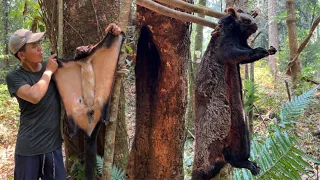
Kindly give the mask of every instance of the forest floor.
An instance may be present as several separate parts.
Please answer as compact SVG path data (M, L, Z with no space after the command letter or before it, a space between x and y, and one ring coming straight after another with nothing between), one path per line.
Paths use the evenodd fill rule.
M8 98L3 104L0 108L0 179L13 179L14 165L14 151L16 139L18 128L18 112L15 110L11 111L13 106L18 106L17 101L13 98ZM311 132L317 129L320 130L320 105L320 92L318 92L317 101L314 106L306 111L301 120L298 126L299 131L298 131L303 140L302 149L304 150L317 159L320 159L320 137L313 136ZM131 145L134 139L135 127L135 88L132 80L127 80L129 81L124 81L125 90L126 94L126 117L127 125L128 141ZM185 162L183 163L188 163L192 162L192 155L190 156L192 150L193 142L191 142L191 145L189 144L187 149L189 156L185 156ZM315 165L314 175L311 175L313 179L317 179L317 173L320 177L320 174L318 168L319 165ZM302 177L302 179L307 180L307 177ZM188 179L188 176L185 177Z

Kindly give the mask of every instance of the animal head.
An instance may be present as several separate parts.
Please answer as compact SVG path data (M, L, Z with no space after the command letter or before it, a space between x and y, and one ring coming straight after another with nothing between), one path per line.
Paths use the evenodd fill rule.
M231 8L226 9L228 16L224 17L220 19L218 28L224 30L221 30L225 33L229 34L230 33L239 35L247 39L248 37L254 33L255 33L258 28L252 15L244 13L240 10L237 12L235 9Z

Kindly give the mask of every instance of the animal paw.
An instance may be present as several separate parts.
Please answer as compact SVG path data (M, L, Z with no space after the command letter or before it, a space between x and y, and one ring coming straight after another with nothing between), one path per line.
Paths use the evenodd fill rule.
M255 176L259 174L260 170L260 168L257 163L253 162L251 162L251 166L250 170L253 176L254 175Z
M278 51L272 46L270 46L270 49L268 51L269 55L273 55Z

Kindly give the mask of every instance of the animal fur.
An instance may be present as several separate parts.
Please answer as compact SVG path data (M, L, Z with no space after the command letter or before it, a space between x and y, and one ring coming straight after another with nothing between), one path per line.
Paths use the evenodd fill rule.
M239 69L239 63L251 63L276 52L273 47L269 51L259 47L259 48L252 49L247 43L247 38L257 30L257 26L254 22L253 18L245 14L238 14L233 8L227 9L228 15L220 20L218 28L212 33L212 38L202 59L196 82L197 87L195 96L196 100L196 109L195 134L196 138L194 162L192 176L192 180L203 180L210 179L217 175L222 167L228 162L234 167L249 169L253 175L259 174L259 168L257 164L248 160L250 153L250 142L248 129L245 121L243 108L242 91Z
M103 40L94 46L82 46L77 48L75 57L68 59L57 58L59 67L54 76L59 91L66 111L70 138L75 135L79 127L88 137L87 143L85 174L87 180L92 180L94 176L94 170L96 162L97 141L97 137L101 122L106 121L107 117L107 107L111 92L122 43L125 37L123 32L122 34L116 36L111 33L108 33Z

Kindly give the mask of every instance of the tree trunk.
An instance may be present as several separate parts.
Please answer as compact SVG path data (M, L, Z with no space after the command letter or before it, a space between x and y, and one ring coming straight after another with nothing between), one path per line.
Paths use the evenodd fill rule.
M249 111L248 115L249 129L249 130L250 135L251 137L254 132L254 125L253 120L254 122L253 115L253 109L250 110L252 111ZM251 63L250 66L250 80L254 85L255 80L254 82L254 63Z
M137 27L141 29L138 44L136 66L136 89L137 99L136 130L135 137L130 154L130 160L127 173L130 179L183 179L183 171L184 119L186 100L186 72L190 42L189 23L184 23L178 20L159 15L142 7L137 6Z
M226 0L226 5L227 9L229 7L235 7L243 10L246 9L247 9L248 5L248 0Z
M2 1L3 7L4 16L2 17L3 19L3 33L4 47L3 51L4 59L4 67L9 67L9 61L8 54L9 56L8 41L8 35L9 23L8 25L9 11L8 0L4 0Z
M94 44L100 41L100 40L105 34L104 30L110 22L118 23L119 15L119 8L120 4L119 1L111 0L106 1L98 0L82 1L68 0L64 0L64 10L63 15L64 21L63 30L64 28L63 45L63 57L72 57L76 48L77 47L83 45ZM84 134L80 131L70 141L67 129L65 129L64 133L65 137L66 165L67 171L70 173L69 171L72 165L72 162L70 162L69 157L74 156L78 157L81 160L83 160L83 156L85 149L86 139ZM101 124L100 133L99 131L97 146L98 144L98 154L103 156L104 152L104 146L105 126Z
M129 152L127 137L128 139L126 128L125 106L126 100L125 102L125 97L123 84L121 84L120 90L119 105L117 123L115 140L114 155L114 160L113 164L117 166L119 168L123 170L125 170L127 166L128 162Z
M190 60L188 63L188 98L186 120L187 121L186 126L186 131L187 131L193 127L193 125L195 117L195 100L194 102L195 82L196 76L198 63L202 56L202 51L203 45L202 47L203 41L203 27L202 25L194 24L196 28L195 29L195 43L194 48L193 61ZM206 0L199 0L198 4L202 6L206 6ZM198 15L199 17L203 18L206 16L199 14Z
M202 51L203 35L203 26L196 24L195 25L195 41L194 50L193 61L196 62L197 60L198 59L202 57ZM198 4L202 6L206 6L206 0L199 0L199 2ZM198 14L199 17L204 18L205 16L201 14ZM195 70L197 69L195 68L194 68Z
M111 99L110 122L107 124L105 134L104 154L103 168L103 172L102 179L111 179L112 172L112 168L114 161L115 143L116 143L115 139L116 135L118 121L119 103L120 94L121 82L121 78L118 74L115 78L115 79L112 96Z
M85 45L98 43L105 34L104 29L111 23L119 23L120 26L125 32L128 19L128 17L123 17L122 21L119 21L120 15L120 0L107 0L109 1L96 0L84 1L66 0L64 1L63 22L63 40L62 44L63 50L59 50L59 54L63 51L62 57L73 57L76 47ZM66 165L67 173L70 174L70 169L73 163L69 158L74 156L83 161L86 141L85 135L80 130L70 141L67 127L65 124L64 129L65 148L66 156ZM46 26L50 27L48 32L50 40L54 47L53 49L57 50L57 42L60 36L58 30L58 23L59 21L58 16L53 16L53 14L57 14L58 10L57 5L59 1L47 1L39 0L39 4L44 12ZM101 125L97 143L98 147L98 155L104 155L104 142L106 129L105 125ZM125 150L128 150L127 145L116 147L121 149L122 147L126 146L122 153L119 149L119 154L116 154L117 163L121 160L120 153L125 154ZM127 7L132 2L128 0L124 2L123 7ZM125 16L129 14L125 9L121 15ZM121 120L121 126L123 126L123 122ZM113 125L119 125L117 122ZM119 134L123 134L122 130ZM122 169L125 165L121 165ZM123 121L123 116L121 116ZM118 129L123 129L122 127Z
M298 49L298 43L296 31L296 24L295 5L295 1L293 0L286 0L287 19L286 21L288 29L289 48L290 50L290 61L296 56ZM291 73L290 74L292 80L293 88L295 88L297 84L298 79L301 72L301 62L299 56L293 63L293 64L290 70Z
M276 14L277 16L276 9L276 1L274 0L268 0L268 13L269 29L268 33L269 41L269 46L273 46L274 47L277 49L279 48L278 39L278 31L277 20L275 20ZM274 56L269 56L268 58L269 62L269 66L271 71L275 78L276 80L277 72L276 57Z

